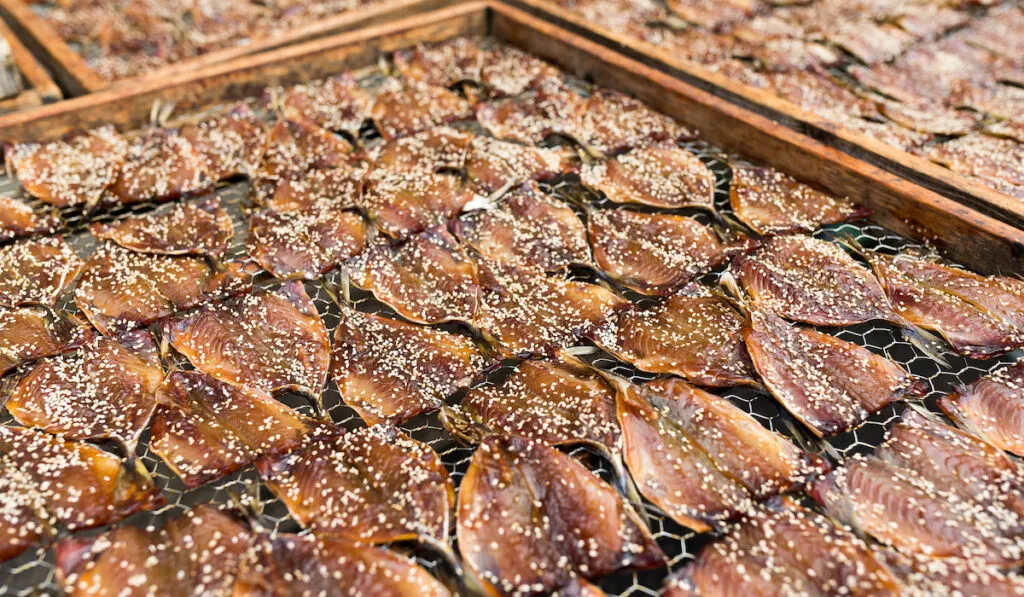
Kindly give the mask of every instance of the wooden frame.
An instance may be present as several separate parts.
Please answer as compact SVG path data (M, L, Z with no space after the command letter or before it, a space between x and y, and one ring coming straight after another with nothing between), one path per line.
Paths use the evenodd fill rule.
M656 45L595 25L578 14L546 0L503 0L514 6L584 37L597 40L624 55L668 73L695 87L708 91L843 151L858 159L871 163L960 202L980 212L1024 228L1024 200L1009 196L980 183L971 177L961 175L926 159L899 149L865 134L840 126L767 91L736 82L726 76L709 70L701 65L678 57Z
M36 15L24 0L0 0L0 12L27 44L54 74L60 84L73 97L112 87L133 87L139 80L164 77L291 45L303 41L386 22L410 15L430 11L453 3L459 0L390 0L343 13L298 27L278 35L256 40L249 44L223 48L134 77L109 81L99 76L77 52L43 19Z
M845 195L875 210L873 220L901 234L930 242L950 257L982 273L1024 273L1024 230L1020 230L806 136L680 80L672 74L638 62L603 45L570 32L502 2L486 0L453 6L426 14L318 40L185 73L143 81L129 88L114 88L31 111L0 117L0 142L49 139L109 122L125 130L147 124L153 101L172 102L185 111L259 94L266 85L291 84L377 63L380 54L419 43L441 40L461 35L492 36L544 58L577 75L636 96L678 120L701 131L701 137L727 151L738 153L817 185L837 195Z
M61 90L42 66L8 26L0 20L0 33L8 42L14 62L21 76L25 89L15 97L0 100L0 114L37 106L58 101L62 98Z

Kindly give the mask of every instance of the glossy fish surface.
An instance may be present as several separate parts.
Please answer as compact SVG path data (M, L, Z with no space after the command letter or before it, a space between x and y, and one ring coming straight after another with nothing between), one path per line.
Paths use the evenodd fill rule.
M119 175L107 191L116 203L129 205L151 201L159 202L172 200L209 189L215 181L210 175L192 144L178 129L152 129L128 141L127 151Z
M605 155L615 155L632 149L692 139L696 136L696 132L687 128L635 98L613 90L598 89L587 97L584 110L576 115L580 120L580 126L584 133L586 143L590 150ZM687 164L691 169L693 164Z
M186 125L181 128L181 135L190 142L204 169L212 180L217 181L243 175L252 176L260 161L265 145L266 130L254 112L246 104L237 104L227 114L193 124Z
M0 307L11 307L30 304L53 306L71 284L82 269L83 263L73 249L59 236L20 240L0 248Z
M967 430L999 448L1020 456L1024 454L1024 361L998 369L993 373L970 384L958 392L940 399L939 404L943 411Z
M59 215L53 211L36 210L22 200L6 196L0 195L0 242L41 234L50 234L59 230L62 226L62 221Z
M263 268L279 279L298 278L313 279L321 276L363 251L367 243L367 225L358 213L331 208L314 207L300 211L279 212L271 209L259 211L251 216L246 247L248 254Z
M346 133L353 136L357 136L362 123L370 118L371 99L368 94L351 75L346 73L310 83L291 86L280 92L277 101L284 119L302 121L333 131Z
M266 145L256 174L257 180L274 184L280 181L302 176L310 170L339 168L346 165L354 148L350 143L322 128L304 121L281 120L271 128L266 137Z
M475 41L465 37L458 37L451 40L396 52L394 56L394 65L405 78L440 87L450 87L459 83L480 81L484 52Z
M425 170L397 171L378 169L370 172L366 179L366 189L361 203L380 230L392 238L403 239L410 235L445 223L448 219L456 217L475 196L471 189L463 184L459 177Z
M716 175L690 151L674 146L654 146L636 149L606 160L588 165L582 169L581 179L588 188L600 192L612 202L645 205L672 209L689 207L713 210L714 193L716 188Z
M81 346L93 338L93 332L77 319L45 307L22 307L13 309L0 309L0 376L23 364L40 358L57 355Z
M473 112L472 107L467 100L444 87L412 81L402 82L396 79L390 79L381 85L381 90L371 109L372 119L382 137L387 140L409 135L440 125L471 119Z
M551 148L537 147L498 140L489 137L479 136L472 140L465 163L466 175L478 192L482 194L494 193L509 184L518 185L535 181L544 181L574 172L577 168L577 159L575 153L568 147Z
M90 224L90 231L97 240L112 241L125 248L136 252L167 255L207 255L218 259L223 257L229 246L233 235L233 225L219 198L214 198L198 203L186 202L175 205L172 209L156 214L125 218L115 222Z

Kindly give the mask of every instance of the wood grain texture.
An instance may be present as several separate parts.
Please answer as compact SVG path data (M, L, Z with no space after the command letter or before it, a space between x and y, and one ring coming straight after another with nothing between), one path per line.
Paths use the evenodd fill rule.
M380 55L403 47L465 35L480 37L488 34L547 59L578 76L633 95L702 132L702 137L726 150L762 162L837 195L849 197L874 209L874 220L899 233L930 242L953 259L984 273L1024 273L1024 232L788 128L684 82L673 75L620 54L601 43L581 37L516 8L497 2L485 0L454 6L357 31L332 36L137 85L131 88L118 88L0 118L0 142L49 139L109 122L125 131L147 123L153 101L178 103L179 113L258 94L266 85L291 84L377 63Z
M14 32L2 21L0 21L0 33L8 42L12 56L24 83L24 91L17 96L0 101L0 113L18 110L58 101L62 98L61 90L56 83Z
M987 214L1020 227L1024 227L1024 201L999 192L970 177L961 175L921 157L914 155L864 134L836 124L767 91L736 82L719 73L713 72L696 63L678 57L658 46L593 24L574 12L544 0L504 0L509 4L543 20L555 23L571 32L602 43L629 57L669 73L683 81L754 111L862 160L867 161Z

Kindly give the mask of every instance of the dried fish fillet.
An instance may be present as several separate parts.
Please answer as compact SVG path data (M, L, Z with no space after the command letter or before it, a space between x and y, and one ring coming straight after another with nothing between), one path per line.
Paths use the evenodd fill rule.
M55 546L58 579L69 597L108 595L131 597L143 595L204 595L212 597L227 597L231 595L236 575L250 548L253 537L248 525L228 514L208 505L200 505L167 522L162 528L123 526L98 536L64 539Z
M568 445L582 442L603 446L611 453L620 450L620 434L615 412L615 390L594 370L569 360L557 359L553 361L524 361L518 364L515 372L500 384L475 387L466 394L456 415L463 415L468 422L508 437L514 436L550 445ZM465 433L454 420L455 433Z
M481 136L473 139L465 162L466 175L476 189L482 194L494 193L509 184L518 184L548 180L576 171L576 155L568 148L544 148L517 144Z
M822 326L844 326L874 320L882 320L899 324L903 321L894 311L881 285L868 269L858 263L837 244L807 236L775 236L751 254L738 257L730 267L755 308L792 320Z
M63 225L61 218L56 212L36 210L22 200L0 195L0 242L41 234L51 234L59 230Z
M456 176L422 170L406 171L393 171L381 169L372 171L367 177L363 205L378 227L387 235L399 239L441 224L458 215L475 196L471 189Z
M718 2L711 0L669 0L667 4L669 9L683 20L707 30L714 30L723 29L730 25L747 20L754 15L761 3L756 0L728 0L724 2Z
M309 444L306 448L282 457L263 459L257 465L263 480L286 505L293 517L320 537L330 537L371 545L422 538L443 540L448 537L450 520L455 498L453 483L437 454L428 446L409 438L390 425L378 425L347 432L339 430L337 434Z
M116 203L128 205L152 201L157 202L173 200L186 195L194 194L210 189L215 181L206 169L205 165L191 143L178 129L152 129L130 140L117 178L107 191Z
M205 302L245 291L249 285L249 274L232 264L222 271L214 270L205 259L191 256L170 256L136 253L114 244L109 243L98 248L85 264L81 279L75 291L75 302L94 326L103 333L128 331L167 317L178 311L194 307Z
M127 151L127 143L112 126L102 126L66 141L55 141L42 144L36 143L24 143L15 145L6 151L6 162L22 186L29 194L43 202L57 207L94 206L107 189L117 178Z
M199 203L179 203L169 210L156 214L126 218L113 222L98 222L90 225L90 232L99 240L110 240L125 248L136 252L169 255L207 255L217 259L222 258L229 247L233 234L233 226L230 218L221 205L221 198L211 198Z
M986 277L907 254L891 256L869 251L866 256L897 314L914 324L939 333L960 353L975 358L988 358L1024 346L1024 283L1011 278L997 277Z
M604 350L642 370L656 373L677 375L699 385L717 387L758 384L756 373L741 335L744 318L728 301L711 293L706 287L693 283L668 296L664 302L651 309L632 308L619 312L587 336Z
M436 126L472 118L473 110L469 102L455 93L443 87L411 81L402 83L396 79L390 79L383 84L371 110L372 119L382 137L387 140L416 133Z
M61 236L22 240L0 248L0 307L8 308L28 304L55 305L83 268L83 262Z
M345 167L323 170L311 170L300 176L280 181L265 197L260 198L261 205L280 213L298 212L314 209L335 209L339 210L357 207L361 204L362 190L362 176L353 170Z
M970 384L955 393L940 399L939 404L943 411L967 430L995 446L1019 456L1024 454L1024 361L1000 368L993 373Z
M361 126L370 116L371 99L366 91L348 72L311 83L291 86L281 91L277 100L283 117L288 120L303 121L331 131L346 133L352 136L357 136Z
M732 166L733 175L730 191L730 202L734 213L742 222L760 235L773 235L794 232L812 232L824 224L836 223L860 218L868 215L868 211L845 200L815 190L780 172L767 168Z
M813 484L808 493L837 519L907 555L927 559L959 558L1003 566L1019 564L1024 555L1024 510L1023 477L1018 466L995 448L956 429L914 413L896 425L873 456L857 455L827 477Z
M93 335L91 329L84 327L81 322L66 314L46 307L23 307L12 309L0 309L0 375L34 360L63 353L83 345L92 339Z
M478 309L480 290L476 263L446 228L439 226L410 237L403 245L393 247L385 240L371 246L361 258L354 260L349 269L353 283L373 293L377 299L393 308L401 316L417 323L434 324L449 321L470 321Z
M331 374L345 403L352 408L370 425L386 422L399 424L419 414L437 409L443 400L459 389L467 386L486 363L472 339L467 337L361 312L342 306L340 322L336 328L331 358Z
M44 432L22 427L0 426L0 455L28 474L41 498L48 525L58 524L70 531L99 527L119 521L133 513L162 505L163 498L140 462L134 461L134 467L111 454L89 444L66 441Z
M445 126L440 126L389 141L382 146L374 162L374 169L385 169L389 171L422 171L435 172L447 170L460 170L464 168L468 149L476 137L472 132Z
M165 374L152 335L145 330L118 337L100 336L77 351L37 362L15 385L6 404L8 411L21 424L72 439L118 439L132 454L137 440L147 424L156 405L156 391Z
M604 155L613 155L633 149L694 139L697 133L683 126L667 116L650 108L647 104L619 92L606 89L599 89L587 97L583 112L576 114L585 136L583 140L590 149Z
M534 56L509 45L502 44L488 49L485 53L481 70L481 81L495 96L515 96L527 90L562 84L563 74L552 65Z
M450 87L459 83L480 81L484 52L475 41L465 37L458 37L448 41L427 45L420 45L414 49L400 50L394 54L394 64L403 77L433 86Z
M714 210L715 174L696 155L682 148L671 146L657 146L636 149L610 159L585 166L581 173L581 181L590 189L600 192L611 201L618 203L630 203L667 208L680 208L689 207Z
M903 596L904 587L888 568L860 538L821 515L787 500L772 502L758 509L735 526L722 538L705 547L694 559L666 581L663 597L704 597L734 595L841 595L887 597Z
M1024 145L1011 139L1005 139L981 133L973 133L947 142L933 145L924 152L925 157L956 172L978 177L993 183L1024 187Z
M254 388L231 386L205 374L193 371L172 371L160 385L156 397L159 403L153 416L150 446L182 480L186 487L192 488L220 478L254 463L259 458L281 455L302 447L309 436L320 430L319 424L282 404L265 392Z
M205 306L196 312L164 323L164 338L199 370L217 379L233 385L243 385L271 393L287 390L293 390L318 397L326 381L329 363L330 340L323 321L300 282L291 281L272 291L249 294L232 302Z
M294 595L315 595L325 597L365 596L394 597L451 597L449 590L416 562L383 548L361 545L347 541L308 535L280 534L258 536L254 548L246 557L233 586L232 597L286 597Z
M923 384L887 358L877 355L858 345L808 328L794 326L775 316L764 312L751 311L742 333L756 370L769 391L792 414L819 436L830 436L856 427L871 414L894 402L923 393Z
M541 191L536 184L531 182L521 186L503 196L496 205L466 213L452 224L452 229L459 238L488 260L505 263L518 263L539 268L549 272L563 271L573 264L585 264L590 262L590 252L584 224L572 209Z
M259 211L251 216L246 248L248 253L258 264L277 278L299 278L312 279L322 275L362 252L367 243L368 232L366 224L360 214L329 207L325 208L314 207L309 209L282 213L271 209Z
M589 209L588 214L588 231L596 266L610 278L628 288L647 295L662 295L726 263L735 255L749 249L751 244L745 241L722 243L712 229L689 217L671 214L640 212L622 209Z
M478 447L460 486L457 537L463 559L473 575L485 585L490 594L516 596L582 593L582 579L598 577L620 570L650 568L663 564L664 556L632 508L609 486L571 457L553 448L519 438L505 439L492 434Z
M271 183L276 186L279 181L300 177L310 170L337 168L347 166L350 155L354 148L350 143L322 128L304 121L280 120L269 132L266 137L266 144L256 176L257 180Z
M978 127L983 120L983 116L975 112L938 107L926 103L912 104L890 101L881 101L879 109L884 116L897 123L913 131L942 135L957 136L966 134Z
M26 551L42 537L50 531L45 510L45 500L28 473L22 469L14 462L0 453L0 502L3 506L0 510L0 564Z
M522 266L481 261L479 265L482 292L480 307L473 321L474 325L497 343L502 354L507 356L544 355L571 344L578 338L628 304L626 300L602 286L556 277L547 277L542 270Z
M181 135L189 141L210 178L215 181L222 180L242 175L252 176L260 161L265 145L266 132L263 125L252 110L246 104L237 104L225 115L181 127Z
M481 103L475 106L477 120L490 134L499 139L518 142L529 145L538 145L553 135L561 135L578 140L584 140L585 136L579 121L579 115L585 108L586 99L571 90L559 87L555 87L548 89L541 89L525 97Z

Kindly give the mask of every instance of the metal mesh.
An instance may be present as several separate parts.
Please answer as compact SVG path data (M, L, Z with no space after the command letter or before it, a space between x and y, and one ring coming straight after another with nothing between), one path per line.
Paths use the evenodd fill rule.
M142 437L137 451L167 499L167 505L156 511L138 513L120 524L160 525L188 509L204 503L229 504L235 496L255 490L265 505L257 521L268 529L284 532L300 531L298 524L288 515L285 507L264 487L251 467L196 489L187 490L161 459L149 451L148 430ZM948 367L929 358L903 338L899 331L887 324L871 323L839 329L833 333L895 360L929 384L928 403L957 385L972 381L1006 361L1020 358L1018 354L983 362L966 359L948 351L942 352ZM852 453L871 450L878 445L888 425L898 417L901 405L891 406L871 417L861 428L823 442L812 437L768 395L753 389L733 388L720 393L768 427L835 461ZM0 595L58 594L52 551L40 545L0 566ZM422 415L400 426L414 438L429 444L437 451L457 484L467 468L473 449L461 446L443 429L436 414ZM712 536L693 532L668 519L654 506L646 503L653 536L669 558L669 569L676 569L692 558ZM827 239L839 234L855 238L863 247L892 253L914 245L909 241L867 221L826 227L815 235ZM247 210L248 182L235 182L216 189L235 225L235 235L228 257L244 257L248 221ZM611 595L657 595L668 571L660 569L637 573L620 573L600 580L596 583ZM729 171L723 152L701 142L687 144L717 175L716 205L721 214L729 215L728 195ZM341 274L334 272L320 280L306 282L306 289L319 310L332 337L339 318L338 310L326 287L337 283ZM322 400L334 421L350 428L364 425L355 412L344 404L333 381L329 383ZM69 226L67 240L83 257L93 252L95 244L81 215L67 214ZM636 370L595 349L583 358L596 366L641 382L655 377ZM350 299L362 311L390 314L390 309L355 288ZM99 217L105 220L167 208L153 205L142 205ZM286 395L278 397L287 404L312 415L312 405L303 397ZM427 553L414 553L423 565L443 576L445 566ZM514 368L508 363L488 376L480 385L499 384ZM601 475L610 474L599 460L580 451L575 453ZM16 183L0 178L0 193L16 193ZM574 176L560 182L557 191L579 186ZM581 269L573 273L583 279L597 280L593 274ZM705 213L685 212L709 224L712 219ZM62 304L68 311L76 311L69 294ZM0 424L12 421L6 411L0 414ZM259 285L275 284L266 276L256 281ZM640 302L653 300L630 294L631 299ZM713 281L718 274L712 273L707 281ZM597 200L596 207L609 206ZM80 534L98 533L101 529ZM458 402L458 394L450 400Z

